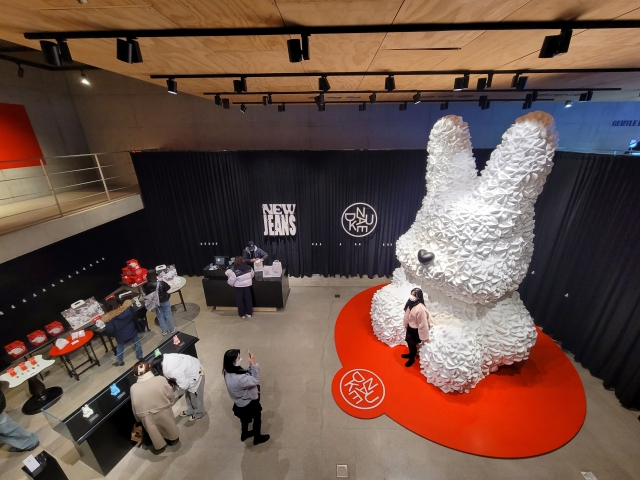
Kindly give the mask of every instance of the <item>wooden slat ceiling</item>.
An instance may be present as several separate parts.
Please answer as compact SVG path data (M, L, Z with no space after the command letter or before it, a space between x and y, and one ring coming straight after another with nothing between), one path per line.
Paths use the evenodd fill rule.
M164 86L165 80L148 78L153 74L241 73L288 72L293 73L421 70L640 67L640 33L636 30L575 30L569 53L552 59L539 59L538 53L545 35L556 35L557 31L493 31L328 35L313 35L310 39L311 60L298 63L289 63L285 36L214 38L139 38L144 63L130 65L115 59L115 39L68 40L75 61ZM24 32L81 30L260 27L466 22L503 21L640 19L640 0L229 0L89 0L84 5L75 0L0 0L0 38L38 49L38 42L24 39ZM599 73L595 74L539 74L530 76L529 88L622 87L623 92L596 92L594 100L637 100L640 87L640 75L636 73ZM359 90L362 94L327 95L327 100L366 100L370 91L383 89L383 77L354 76L330 77L332 90ZM318 89L316 76L296 78L251 78L247 80L249 91L306 91ZM417 90L451 89L454 76L396 76L396 88ZM232 79L180 79L179 91L201 96L206 91L232 91ZM379 94L379 99L410 100L411 94ZM494 88L509 87L510 76L494 77ZM230 96L231 102L260 101L260 96ZM282 95L274 101L308 100L310 96ZM453 94L427 95L431 98L455 98ZM505 98L519 97L511 93L499 96ZM471 86L475 86L476 76L472 76Z

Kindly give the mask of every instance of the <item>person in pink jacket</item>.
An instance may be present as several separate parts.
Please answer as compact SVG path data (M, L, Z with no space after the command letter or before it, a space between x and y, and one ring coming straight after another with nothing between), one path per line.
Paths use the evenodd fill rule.
M411 295L404 308L404 325L406 329L406 334L405 339L409 348L409 353L401 356L409 360L405 363L405 367L410 367L414 364L417 353L417 346L421 341L430 342L429 330L431 323L431 317L425 306L422 289L416 288L411 291Z
M224 272L228 277L227 283L234 287L235 297L238 309L238 313L241 318L251 318L253 310L251 291L252 280L254 276L254 270L247 264L243 258L238 256L234 261L234 266Z

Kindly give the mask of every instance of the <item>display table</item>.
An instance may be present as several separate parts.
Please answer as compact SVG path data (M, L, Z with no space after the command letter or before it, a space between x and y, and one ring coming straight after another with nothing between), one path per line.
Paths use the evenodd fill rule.
M287 273L285 269L281 277L263 277L261 272L256 272L251 286L254 311L275 311L279 308L285 308L290 291ZM212 306L220 310L232 310L237 308L234 293L234 288L227 283L228 278L222 269L216 270L211 270L205 269L202 281L207 306Z
M180 276L176 278L178 278L180 282L178 286L174 286L167 292L170 294L177 292L179 293L180 299L184 309L184 311L187 311L183 296L181 290L186 284L187 282L185 278Z
M100 366L100 363L95 353L91 344L91 340L94 335L92 331L85 331L85 336L72 340L71 336L65 338L70 342L62 350L55 346L50 349L49 355L55 357L60 357L70 377L75 377L79 382L79 376L94 366ZM88 360L78 365L78 368L89 363L91 364L83 370L77 372L76 368L71 361L69 354L81 348L83 346L88 359Z
M0 381L4 381L8 383L10 388L14 388L20 385L26 381L29 383L29 390L32 396L25 403L22 408L23 415L34 415L38 413L45 407L57 402L63 394L62 388L56 386L48 388L45 387L44 383L37 378L38 374L55 363L54 360L44 360L41 354L33 357L36 361L35 366L29 361L25 362L26 370L22 370L19 366L15 369L16 375L14 376L8 373L0 375Z
M45 416L54 430L73 442L80 455L81 460L102 475L106 475L124 458L134 445L131 440L131 431L135 422L130 399L130 388L137 381L131 368L127 368L120 376L111 381L80 407L74 410L69 414L67 410L60 409L56 406L52 409L44 409ZM162 343L157 347L162 354L181 353L197 357L195 345L198 341L194 326L189 329L190 334L181 331L174 335L162 338ZM149 362L155 355L152 351L144 357ZM176 336L178 341L174 342Z

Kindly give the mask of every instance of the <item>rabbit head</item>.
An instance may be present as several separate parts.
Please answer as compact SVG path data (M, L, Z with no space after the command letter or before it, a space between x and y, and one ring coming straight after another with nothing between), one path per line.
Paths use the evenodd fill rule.
M496 300L517 288L526 274L533 250L534 204L553 165L553 158L558 139L553 118L547 113L536 111L521 117L503 134L502 142L493 153L481 176L477 176L468 127L461 117L450 115L438 120L431 131L428 145L427 180L427 193L413 225L397 242L397 257L413 281L427 288L433 288L464 302L485 304ZM418 259L420 249L435 254L432 262L422 256L423 263Z

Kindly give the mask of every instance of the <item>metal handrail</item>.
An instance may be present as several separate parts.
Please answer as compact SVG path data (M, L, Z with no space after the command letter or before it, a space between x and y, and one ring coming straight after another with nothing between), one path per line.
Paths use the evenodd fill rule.
M99 155L111 155L123 153L130 154L130 151L118 151L116 152L107 152L93 153L83 154L65 155L45 157L35 157L19 159L5 160L0 160L0 162L5 162L9 163L22 162L34 161L45 160L51 160L61 158L75 158L88 156Z
M28 196L36 195L42 193L48 192L51 193L51 190L49 189L45 189L47 190L43 190L31 193L18 195L13 195L9 197L1 198L0 199L1 200L6 200L10 198L18 198ZM40 197L34 197L37 198L42 198Z
M76 187L77 186L86 185L92 183L100 182L101 181L99 178L98 180L94 180L87 182L83 182L75 184L57 187L54 187L53 190L58 190L66 188Z
M129 188L137 186L139 187L138 183L134 184L123 187L116 188L110 189L111 192L127 188Z
M54 175L70 173L89 170L94 170L98 168L99 167L88 167L90 168L86 168L71 170L56 172L48 172L49 175Z

